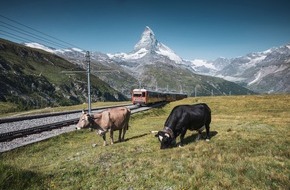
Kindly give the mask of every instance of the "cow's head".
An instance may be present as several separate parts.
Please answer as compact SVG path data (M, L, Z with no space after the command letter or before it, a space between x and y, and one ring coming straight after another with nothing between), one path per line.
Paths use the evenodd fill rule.
M160 149L170 148L171 147L175 145L175 139L173 135L171 133L164 130L162 131L158 131L158 133L154 136L157 137L161 144Z
M105 112L101 113L97 113L93 115L93 116L84 111L83 111L78 123L77 122L76 129L82 129L87 128L96 129L97 133L98 134L102 136L106 135L105 134L108 130L108 128L103 129L100 125L104 125L105 123L105 126L109 125L105 122L108 122L109 118L109 113Z
M92 124L93 120L93 119L87 112L83 111L82 110L82 114L80 118L78 124L77 122L76 129L80 130L79 129L87 128Z

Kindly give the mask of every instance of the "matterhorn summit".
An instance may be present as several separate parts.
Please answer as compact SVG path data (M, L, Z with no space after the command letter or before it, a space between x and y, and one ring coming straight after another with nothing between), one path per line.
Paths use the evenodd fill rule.
M155 37L154 33L147 25L143 33L142 34L140 41L135 45L134 50L134 51L138 51L143 48L147 50L155 49L157 46L158 42Z
M139 62L139 61L143 63L146 62L153 62L155 61L167 59L174 62L178 64L182 63L184 61L178 55L174 53L174 51L157 40L154 33L151 29L150 27L146 26L144 31L141 36L141 38L134 47L134 49L132 52L128 53L108 54L109 57L114 60L118 62Z

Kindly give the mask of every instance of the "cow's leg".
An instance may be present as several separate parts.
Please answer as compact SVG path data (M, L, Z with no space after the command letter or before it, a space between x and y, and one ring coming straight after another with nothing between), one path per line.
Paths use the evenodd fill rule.
M122 129L120 129L119 132L119 138L118 139L120 143L122 141L121 137L122 133Z
M125 135L127 128L126 126L124 129L123 127L122 140L123 141L125 141Z
M182 147L183 145L184 137L186 133L186 130L182 130L181 134L180 135L180 142L179 147Z
M113 130L110 130L110 136L111 144L114 144L113 135Z
M202 130L198 130L198 134L195 140L196 142L199 141L202 135L200 134L202 134Z
M206 141L209 141L210 139L210 125L208 124L206 124L205 128L206 126Z
M206 125L202 126L198 131L198 134L195 140L195 141L199 141L202 135L202 131L204 130L205 126Z
M106 134L103 134L102 136L104 143L103 141L103 146L106 146L107 145L106 138Z

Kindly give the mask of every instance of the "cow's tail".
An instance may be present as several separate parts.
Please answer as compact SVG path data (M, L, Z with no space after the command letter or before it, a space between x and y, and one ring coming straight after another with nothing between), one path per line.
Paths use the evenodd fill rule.
M208 109L208 114L206 118L205 119L205 123L209 125L211 122L211 110L207 104L205 104L206 106L207 111Z
M126 125L126 130L130 129L129 128L129 123L131 112L131 111L128 107L127 109L128 113L126 119L127 127Z

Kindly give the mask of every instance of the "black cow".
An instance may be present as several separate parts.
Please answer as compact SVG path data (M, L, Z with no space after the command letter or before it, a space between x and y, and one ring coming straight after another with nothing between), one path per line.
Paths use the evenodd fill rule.
M209 132L211 120L211 111L207 104L201 103L202 104L188 105L181 105L174 107L166 121L163 130L158 132L155 136L158 138L161 143L161 149L168 148L176 144L175 140L180 134L180 146L184 145L183 144L184 137L186 133L187 129L192 130L198 130L198 135L196 140L199 140L201 135L202 129L203 131L205 126L206 130L206 140L208 141L210 137Z

